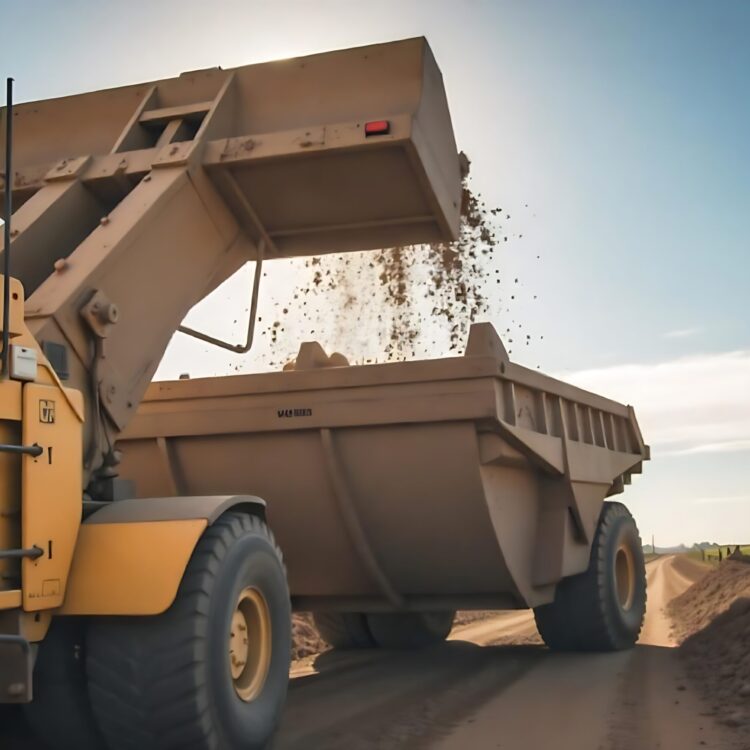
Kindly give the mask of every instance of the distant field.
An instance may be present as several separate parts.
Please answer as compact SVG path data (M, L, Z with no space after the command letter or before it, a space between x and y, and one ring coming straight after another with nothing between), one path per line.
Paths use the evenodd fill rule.
M721 550L722 559L726 559L727 555L727 546L728 546L733 553L736 545L724 545L711 547L702 551L698 550L692 550L687 553L688 556L697 560L705 560L706 562L719 563L719 551ZM744 555L750 555L750 544L746 545L740 545L740 549Z

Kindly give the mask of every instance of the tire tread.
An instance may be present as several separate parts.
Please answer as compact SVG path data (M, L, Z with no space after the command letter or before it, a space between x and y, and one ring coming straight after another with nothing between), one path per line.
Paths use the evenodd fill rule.
M163 616L143 618L102 618L90 628L87 667L90 695L99 724L112 750L206 750L218 748L218 738L209 716L209 705L201 696L199 676L206 663L206 646L203 636L206 632L211 591L216 574L232 543L248 532L265 536L283 568L283 556L270 530L260 517L229 511L204 532L188 564L175 603Z
M341 650L367 649L376 647L376 643L369 629L366 617L363 613L353 612L325 612L319 611L313 613L313 621L321 637L333 648Z
M584 573L565 579L558 584L554 602L534 609L535 619L540 634L548 647L555 650L568 651L607 651L618 650L632 646L639 634L643 617L634 638L632 633L623 633L614 620L606 597L608 568L606 543L619 519L625 518L632 523L640 551L640 539L631 514L622 503L609 501L604 503L593 541L589 567ZM644 611L646 595L645 589L643 595Z

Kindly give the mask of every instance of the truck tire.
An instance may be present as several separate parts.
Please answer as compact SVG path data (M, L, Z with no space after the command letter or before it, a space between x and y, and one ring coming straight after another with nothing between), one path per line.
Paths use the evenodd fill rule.
M375 642L379 647L387 649L415 649L422 648L436 644L445 640L452 628L455 612L450 610L442 612L403 612L371 613L367 614L367 622L369 630Z
M564 579L558 584L553 602L534 609L537 628L546 645L551 649L563 651L611 651L629 648L636 643L642 626L646 604L646 587L645 566L640 537L633 517L625 506L617 502L604 502L592 546L589 567L584 573Z
M40 644L34 668L33 679L34 701L22 706L26 722L32 733L48 747L57 750L99 750L103 745L103 740L96 723L89 700L85 667L85 621L80 618L57 617L52 620L48 633Z
M320 635L329 645L336 649L345 650L375 648L376 644L369 630L365 614L352 612L313 612L314 624Z
M291 648L291 618L289 594L282 556L263 520L243 513L228 512L206 530L190 559L174 603L162 616L94 618L89 629L87 667L92 707L110 750L248 750L266 747L278 723L286 696Z

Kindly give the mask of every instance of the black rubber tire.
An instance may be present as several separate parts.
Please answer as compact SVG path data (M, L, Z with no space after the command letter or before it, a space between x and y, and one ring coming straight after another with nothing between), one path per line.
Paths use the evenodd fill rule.
M625 506L617 502L604 502L592 546L589 567L584 573L564 579L558 584L554 601L534 609L537 628L546 645L551 649L563 651L614 651L633 647L639 636L646 608L646 585L645 566L640 537L633 517ZM622 544L627 545L633 558L635 576L632 603L626 608L619 602L616 578L616 558L618 550Z
M85 621L79 618L55 617L47 634L40 644L34 668L33 681L34 700L22 707L26 721L32 733L48 747L57 750L101 750L104 742L95 720L89 700L85 667Z
M374 648L376 644L368 628L366 617L363 613L349 612L313 612L313 618L314 624L320 635L329 645L336 649L343 650L348 650Z
M92 706L110 750L248 750L267 747L280 719L287 691L291 646L291 618L289 594L282 556L263 520L243 513L228 512L207 529L196 547L185 572L175 602L165 614L153 617L109 618L93 619L89 630L87 668ZM269 610L272 644L269 671L260 695L251 702L242 702L233 687L227 646L232 616L241 591L250 586L262 592Z
M24 716L23 705L19 704L0 704L0 748L14 750L47 750L48 745L33 735Z
M367 624L370 632L375 642L380 648L391 649L415 649L424 648L444 641L451 631L455 615L453 610L443 612L419 612L371 613L367 614Z

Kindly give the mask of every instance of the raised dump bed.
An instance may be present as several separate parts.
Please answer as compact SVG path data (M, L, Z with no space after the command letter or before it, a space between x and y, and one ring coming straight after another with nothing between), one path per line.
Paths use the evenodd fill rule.
M298 609L356 611L534 607L552 601L558 580L585 571L604 498L620 491L648 455L632 409L512 363L490 324L472 325L465 357L348 367L340 354L328 358L317 343L303 344L293 369L276 373L153 383L120 444L124 453L122 475L135 481L139 496L198 495L211 492L256 494L266 500L270 522L285 556L293 605Z
M79 241L86 228L94 229L102 215L153 170L202 165L252 240L267 240L267 258L375 248L455 238L458 226L460 202L459 164L441 73L424 37L222 70L217 68L187 72L175 78L19 105L15 107L14 173L15 226L21 231L40 208L48 211L72 181L87 187L65 197L68 216L55 219L58 244ZM21 233L17 239L16 273L25 273L32 262L23 258ZM4 158L4 127L0 127L0 166ZM36 232L29 242L47 241ZM23 208L36 195L36 206ZM6 189L0 176L0 194Z

